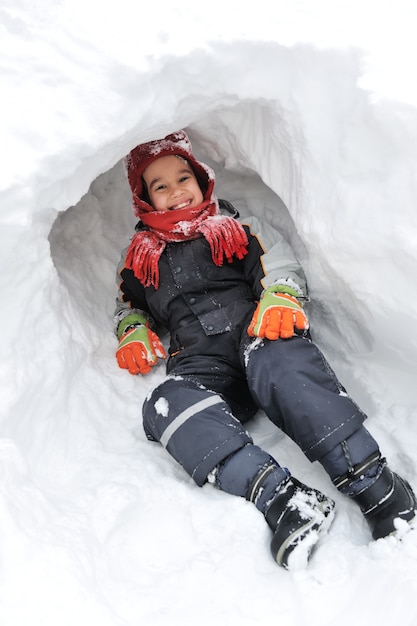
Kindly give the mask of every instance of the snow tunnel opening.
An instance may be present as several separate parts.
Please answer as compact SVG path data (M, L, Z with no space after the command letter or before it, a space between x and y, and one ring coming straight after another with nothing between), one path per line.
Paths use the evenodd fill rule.
M108 405L116 405L115 411L121 413L117 401L119 390L109 397L109 389L124 388L123 412L131 416L136 429L139 398L135 382L117 367L114 356L116 345L113 329L113 317L117 292L116 272L122 250L128 246L137 220L132 211L132 198L122 158L110 169L93 180L86 194L74 205L57 215L49 234L50 251L62 294L61 303L65 319L60 321L72 336L72 343L82 341L78 352L73 351L71 370L77 371L76 377L94 381L93 386L99 394L105 379L106 391L103 397L103 416L108 410ZM265 183L251 158L255 151L250 145L253 134L246 143L237 145L233 122L229 125L230 117L236 122L236 116L243 115L250 126L254 114L258 119L254 123L259 129L259 118L266 114L265 108L246 103L232 110L225 109L207 117L202 123L193 124L185 128L191 139L195 156L212 167L216 175L216 196L230 201L242 217L253 215L265 220L283 233L301 257L303 246L290 212L282 198ZM89 393L85 391L83 412L89 411L89 420L95 426L97 409L94 404L88 408L91 401ZM161 367L152 375L162 377L165 368ZM268 426L262 426L262 431L266 436L277 437L268 433ZM145 385L155 385L154 379L145 381ZM168 338L162 335L161 340L168 342Z
M106 172L98 176L91 184L88 191L77 204L58 214L50 230L49 239L52 259L67 300L82 325L88 325L107 333L112 326L111 322L116 294L116 270L122 250L128 245L137 221L133 214L131 193L127 180L122 159ZM265 220L284 234L301 257L305 252L288 208L280 196L265 183L249 157L254 151L250 144L253 139L253 134L240 143L236 142L236 119L243 116L247 126L255 121L259 129L259 119L268 114L268 107L255 103L240 103L239 105L214 112L199 123L192 124L186 128L192 142L195 155L214 169L216 176L216 195L229 201L236 207L242 217L253 214Z
M195 156L212 167L216 175L216 195L229 201L236 207L242 217L252 214L265 221L284 235L290 243L306 272L308 281L311 259L297 228L297 218L305 212L306 199L303 195L302 155L309 152L296 117L290 117L288 111L280 110L276 102L254 101L243 101L230 105L230 101L184 126L190 137ZM113 315L117 293L116 270L122 250L128 246L137 220L133 215L131 193L126 177L123 160L121 158L115 165L92 181L87 193L75 204L57 216L49 234L51 254L61 288L65 294L65 306L70 311L64 324L77 327L70 331L75 336L80 333L89 346L90 353L98 351L107 363L109 370L114 372L114 354ZM345 380L363 397L361 386L350 375L350 364L341 356L340 330L332 310L327 306L325 298L321 297L309 305L308 315L315 328L316 339L332 363L334 358ZM129 149L135 147L137 138L132 136ZM314 323L318 319L326 319L326 325ZM168 128L167 133L176 129Z

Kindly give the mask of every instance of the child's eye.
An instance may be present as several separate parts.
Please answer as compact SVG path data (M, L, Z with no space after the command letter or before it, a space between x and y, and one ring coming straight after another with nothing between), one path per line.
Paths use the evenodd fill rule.
M180 182L186 182L190 177L189 175L185 175L180 178Z
M156 186L155 187L155 191L159 191L165 189L165 185L161 184L160 184Z

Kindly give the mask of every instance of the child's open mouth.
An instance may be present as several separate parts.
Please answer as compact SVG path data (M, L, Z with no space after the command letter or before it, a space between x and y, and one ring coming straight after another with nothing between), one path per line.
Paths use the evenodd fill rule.
M176 210L180 209L185 208L191 205L192 200L190 199L188 200L173 206L169 207L169 210Z

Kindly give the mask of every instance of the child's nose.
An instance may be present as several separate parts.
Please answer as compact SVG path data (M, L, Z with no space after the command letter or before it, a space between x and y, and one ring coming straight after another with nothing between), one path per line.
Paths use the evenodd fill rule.
M180 186L178 185L174 185L172 189L172 194L175 198L176 197L180 195L182 191Z

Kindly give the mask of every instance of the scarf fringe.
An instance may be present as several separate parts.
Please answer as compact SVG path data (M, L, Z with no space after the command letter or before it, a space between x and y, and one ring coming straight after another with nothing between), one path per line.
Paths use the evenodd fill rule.
M241 224L231 217L224 217L217 216L204 220L198 230L206 239L210 245L213 261L218 266L222 266L225 258L230 264L234 256L241 261L247 253L248 240L245 232Z
M135 276L146 288L152 285L157 289L159 285L159 274L158 263L161 255L166 246L166 242L150 231L140 232L135 234L127 251L126 258L126 267L133 270Z
M248 240L246 233L241 224L231 217L218 215L204 219L188 239L193 239L201 235L206 239L210 246L213 262L218 266L223 265L225 258L230 264L235 256L240 261L247 253ZM159 270L158 265L160 257L167 243L158 233L149 230L136 233L133 238L126 254L126 267L133 270L135 277L146 287L153 286L157 290L159 286ZM172 236L169 240L176 240Z

